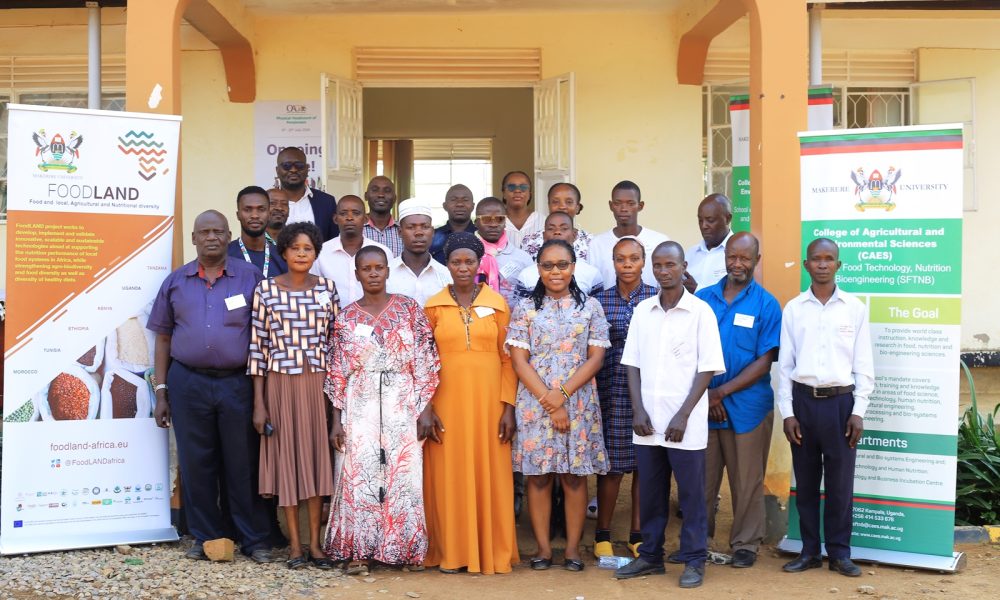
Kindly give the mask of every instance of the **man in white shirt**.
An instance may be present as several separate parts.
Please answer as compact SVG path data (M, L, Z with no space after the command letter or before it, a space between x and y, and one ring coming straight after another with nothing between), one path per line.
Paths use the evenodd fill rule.
M297 147L286 147L277 155L276 174L282 189L287 192L288 210L287 224L298 222L311 222L319 227L324 241L329 240L338 235L337 227L334 221L336 201L333 196L308 186L308 178L310 165L305 153Z
M339 228L340 235L324 243L318 257L311 270L312 273L334 280L341 308L345 307L364 296L361 283L356 279L354 257L363 246L376 246L383 249L390 256L392 251L383 245L363 237L362 232L366 219L364 203L358 196L349 195L342 197L337 206L335 221Z
M732 210L731 202L724 194L714 193L705 197L699 205L697 213L699 227L703 240L686 251L688 266L684 283L686 289L692 293L699 289L704 289L716 283L727 274L726 268L725 251L726 244L733 234L731 230Z
M783 566L785 572L800 572L822 566L820 531L820 482L825 489L824 540L831 570L850 577L861 576L861 569L850 560L854 475L857 444L863 432L863 419L874 385L874 368L867 306L861 300L837 288L835 276L841 265L837 243L827 238L818 238L809 244L804 266L811 279L810 288L789 302L783 311L779 356L778 407L784 419L783 430L791 445L802 546L799 557Z
M403 241L403 253L389 260L389 275L386 285L387 292L409 296L423 306L427 300L453 281L447 268L432 258L430 249L434 234L431 208L417 199L411 198L400 203L399 208L400 233Z
M553 212L546 217L543 232L543 243L553 239L561 239L573 246L576 236L573 219L568 213L560 212ZM580 289L591 297L604 289L603 278L600 272L596 268L577 257L574 276ZM531 264L521 270L518 277L519 281L518 294L522 297L530 296L540 277L537 264Z
M616 226L610 230L595 236L591 243L587 261L597 268L602 275L604 287L609 288L615 285L616 279L613 257L613 249L618 240L626 236L634 237L642 244L649 256L660 243L670 240L668 236L639 225L638 216L644 207L638 185L633 182L625 180L615 185L612 191L609 206L615 218ZM649 285L657 286L650 261L646 261L642 275L643 282Z
M707 551L707 517L705 500L706 450L708 438L708 386L713 376L726 372L716 317L710 306L685 290L682 282L686 266L683 249L678 243L667 241L656 247L650 259L661 292L637 304L630 323L621 361L626 367L633 412L633 426L639 481L641 529L643 540L636 560L616 570L615 577L621 579L664 573L664 532L669 516L670 479L672 474L677 482L680 507L684 515L677 557L686 565L679 582L684 589L702 585Z

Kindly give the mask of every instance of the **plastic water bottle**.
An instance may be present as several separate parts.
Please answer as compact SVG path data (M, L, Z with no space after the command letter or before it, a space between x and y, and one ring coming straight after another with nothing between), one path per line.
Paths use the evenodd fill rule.
M624 566L632 562L634 559L630 557L618 556L601 556L598 560L597 567L603 569L615 570Z

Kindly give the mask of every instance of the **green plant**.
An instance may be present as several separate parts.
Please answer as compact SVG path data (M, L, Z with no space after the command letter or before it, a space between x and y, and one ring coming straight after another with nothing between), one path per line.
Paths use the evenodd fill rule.
M957 525L988 525L1000 522L1000 453L1000 431L997 427L997 418L1000 406L984 416L979 412L974 384L971 373L966 364L960 362L970 387L971 403L962 416L958 431L956 498L955 520Z

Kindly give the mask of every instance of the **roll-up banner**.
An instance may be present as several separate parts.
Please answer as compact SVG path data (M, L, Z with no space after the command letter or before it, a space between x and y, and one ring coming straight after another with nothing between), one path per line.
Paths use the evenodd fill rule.
M153 337L145 327L152 300L170 268L180 117L17 105L9 105L8 151L7 299L0 553L10 554L178 539L170 520L167 433L151 419L152 398Z
M733 207L733 216L731 227L734 232L750 231L751 197L749 156L750 152L750 104L748 94L731 96L729 105L731 130L731 162L732 168L730 197ZM828 86L815 86L808 90L808 130L828 130L833 128L833 88Z
M854 486L852 553L854 558L939 570L960 569L964 557L953 551L959 380L962 249L963 165L962 124L800 133L802 252L813 239L826 236L839 243L842 266L837 275L837 286L860 297L869 306L876 384L864 421L865 431L858 445ZM793 480L789 509L789 533L778 547L792 552L801 549ZM810 284L807 273L802 269L802 290Z

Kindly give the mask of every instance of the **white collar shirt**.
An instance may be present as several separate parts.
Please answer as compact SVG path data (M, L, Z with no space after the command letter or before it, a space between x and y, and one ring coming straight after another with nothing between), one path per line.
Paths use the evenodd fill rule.
M286 224L290 224L300 222L307 222L315 224L315 216L311 205L312 191L309 186L305 186L305 191L302 197L297 201L288 200L288 216Z
M613 250L615 245L621 238L615 235L613 229L593 237L588 254L588 262L599 269L602 276L605 289L609 289L616 284L616 275L614 267ZM642 227L638 235L634 236L643 245L646 255L646 259L642 274L643 282L654 287L660 287L653 274L651 256L654 249L661 243L670 239L667 235L657 232L646 227Z
M424 306L429 298L441 291L446 286L452 283L452 278L449 271L445 266L431 258L427 266L418 274L414 273L403 261L402 255L389 260L389 277L387 281L386 288L389 293L405 295L417 301L420 306Z
M704 289L716 283L726 275L725 248L727 243L734 233L730 230L721 243L712 249L708 249L704 240L693 246L686 251L687 271L697 282L697 289Z
M794 416L792 397L792 381L816 388L855 385L853 414L864 417L874 385L874 371L868 308L860 299L837 288L826 304L820 303L810 288L788 302L783 312L779 356L778 408L785 419Z
M363 294L362 284L356 279L354 257L343 248L341 236L338 236L323 243L319 256L310 270L311 273L333 280L335 284L341 308L345 307L361 298ZM386 252L387 256L391 256L391 250L383 245L367 238L363 238L362 247L375 246Z
M521 248L524 237L532 233L543 230L544 224L544 218L536 211L530 214L520 229L513 225L509 217L507 218L505 228L508 238L508 243L512 244L517 248Z
M650 437L633 434L633 444L692 450L706 449L708 439L708 396L706 391L690 413L682 442L667 442L665 436L668 424L682 406L698 373L710 372L716 375L726 372L716 315L708 304L685 290L676 306L666 311L661 307L659 293L636 305L629 327L621 361L622 365L638 368L640 372L642 404L650 419L654 432Z

